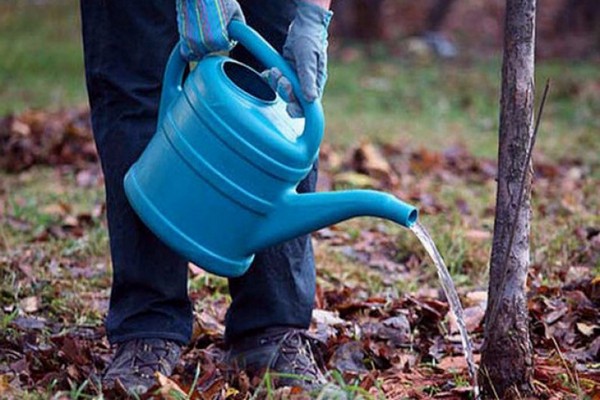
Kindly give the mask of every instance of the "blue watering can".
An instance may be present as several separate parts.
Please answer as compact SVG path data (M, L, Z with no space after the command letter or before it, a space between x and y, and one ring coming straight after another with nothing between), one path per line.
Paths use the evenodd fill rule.
M156 133L138 161L129 170L124 180L126 194L133 208L146 225L164 242L180 254L209 272L228 277L240 276L247 271L257 251L273 245L356 216L374 216L388 219L408 227L415 223L418 213L416 209L391 195L371 190L357 190L298 194L295 187L310 171L317 158L324 129L324 118L320 102L304 102L297 77L285 60L255 31L241 22L233 21L229 26L230 37L243 45L267 67L277 67L291 82L305 115L303 128L285 112L285 104L255 70L223 55L210 55L201 60L182 83L187 65L180 55L178 44L170 56L165 73Z

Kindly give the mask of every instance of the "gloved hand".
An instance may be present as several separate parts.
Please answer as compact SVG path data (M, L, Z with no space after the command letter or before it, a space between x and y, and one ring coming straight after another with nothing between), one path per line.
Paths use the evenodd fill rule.
M179 33L181 41L181 56L188 61L198 61L206 54L214 52L230 50L235 44L228 36L227 27L232 18L245 22L241 8L236 0L177 0L177 16Z
M314 4L300 0L297 4L297 10L296 15L290 27L283 51L283 56L291 65L297 73L305 100L311 102L321 97L327 78L327 57L328 35L327 31L333 12ZM303 113L298 101L293 93L291 85L288 79L284 77L278 69L274 68L266 71L263 75L272 88L277 91L288 104L287 111L293 117L302 117Z

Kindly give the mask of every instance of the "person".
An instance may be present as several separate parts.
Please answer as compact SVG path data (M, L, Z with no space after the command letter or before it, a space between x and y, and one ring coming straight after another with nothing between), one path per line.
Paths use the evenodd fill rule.
M109 308L105 324L108 339L115 347L115 354L102 377L102 388L123 390L132 393L142 394L155 383L154 372L170 375L184 347L191 339L193 315L187 292L188 262L158 240L135 215L124 194L123 179L126 172L140 155L156 130L158 108L163 74L169 54L177 42L181 41L182 57L192 62L213 51L230 50L233 45L227 34L227 23L233 19L244 20L284 55L298 73L304 98L310 102L321 96L326 77L327 57L327 29L331 17L330 0L197 0L150 1L81 0L80 5L86 79L94 137L105 179L107 217L113 275ZM268 368L302 377L280 381L281 385L296 384L311 387L322 384L325 378L315 362L311 337L308 333L315 293L315 270L313 252L309 236L302 236L258 253L249 271L242 277L228 280L232 301L226 317L226 342L229 346L228 361L253 373ZM240 45L231 50L231 56L259 70L262 66ZM317 165L298 186L298 192L314 191L317 177ZM276 70L267 74L268 81L279 90L285 90L290 84ZM292 95L290 109L293 113L295 99Z
M383 42L389 42L392 33L388 27L393 26L396 31L399 22L407 22L408 15L401 19L397 14L410 2L400 2L392 3L381 0L347 0L342 2L335 2L334 9L338 16L337 30L339 35L358 40L367 44L367 51L371 52L373 43L379 45ZM455 44L442 32L442 27L457 0L436 0L421 3L413 2L416 7L429 7L426 13L424 22L420 23L422 27L410 41L417 50L422 48L443 59L450 59L458 56L458 50ZM395 23L385 23L389 18L390 22L393 17Z
M456 47L444 34L441 29L442 24L449 14L453 5L456 0L439 0L434 3L427 16L425 29L420 36L427 45L439 58L448 59L454 58L458 55L458 51Z

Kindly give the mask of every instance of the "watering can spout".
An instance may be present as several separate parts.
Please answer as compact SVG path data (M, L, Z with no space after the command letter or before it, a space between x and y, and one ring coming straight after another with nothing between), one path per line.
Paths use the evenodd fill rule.
M348 191L326 192L299 194L294 191L285 196L280 208L272 214L257 237L257 248L262 248L312 232L333 224L358 216L369 216L383 218L397 223L405 227L409 228L417 222L418 212L415 207L402 201L393 195L372 190L350 190Z

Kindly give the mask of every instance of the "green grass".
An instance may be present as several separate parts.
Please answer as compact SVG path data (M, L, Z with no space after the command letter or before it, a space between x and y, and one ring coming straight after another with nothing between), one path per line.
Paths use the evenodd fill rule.
M477 155L495 158L497 151L500 89L500 60L474 60L467 64L417 64L401 60L362 60L345 64L334 61L331 65L325 100L329 127L326 140L335 144L351 145L365 136L384 141L398 141L439 150L451 144L462 143ZM600 82L600 71L595 65L555 61L538 63L536 75L539 96L547 79L551 79L551 89L539 135L538 149L542 150L555 158L575 154L588 160L594 160L600 147L591 133L600 130L600 122L594 117L600 113L600 94L597 89ZM596 85L596 92L589 86Z
M0 95L0 115L29 108L58 108L81 103L86 101L84 81L82 44L80 36L79 3L73 0L33 1L27 0L5 0L0 3Z
M5 193L3 197L5 201L5 212L29 227L25 229L15 229L4 225L0 227L0 249L10 252L14 248L27 241L33 239L30 235L39 235L44 228L53 224L60 224L61 220L66 215L91 214L94 207L100 206L104 200L104 192L98 187L81 187L76 184L76 177L69 171L63 172L56 170L42 167L33 169L19 175L11 175L0 172L0 192ZM104 242L105 238L93 236L87 247L76 250L77 243L67 243L66 251L72 255L77 251L83 256L98 256L105 253L106 248L97 242ZM5 234L5 230L10 230L10 235ZM91 234L97 234L92 229ZM68 208L66 212L62 207Z
M36 168L17 176L0 173L0 192L4 193L0 199L0 205L11 219L8 223L3 222L0 226L0 262L8 262L7 267L0 270L0 301L4 304L18 305L23 299L33 296L38 299L40 312L48 317L63 320L68 317L70 322L81 324L99 323L103 317L96 308L88 305L98 287L108 288L109 276L108 241L106 227L99 216L94 218L81 236L66 235L62 237L46 233L52 227L60 228L65 217L83 214L92 214L94 209L104 201L103 191L99 188L83 188L76 185L73 174L46 168ZM69 205L69 212L61 211L60 204ZM21 279L25 271L30 271L31 278ZM7 313L2 317L7 319L12 310L1 310Z

